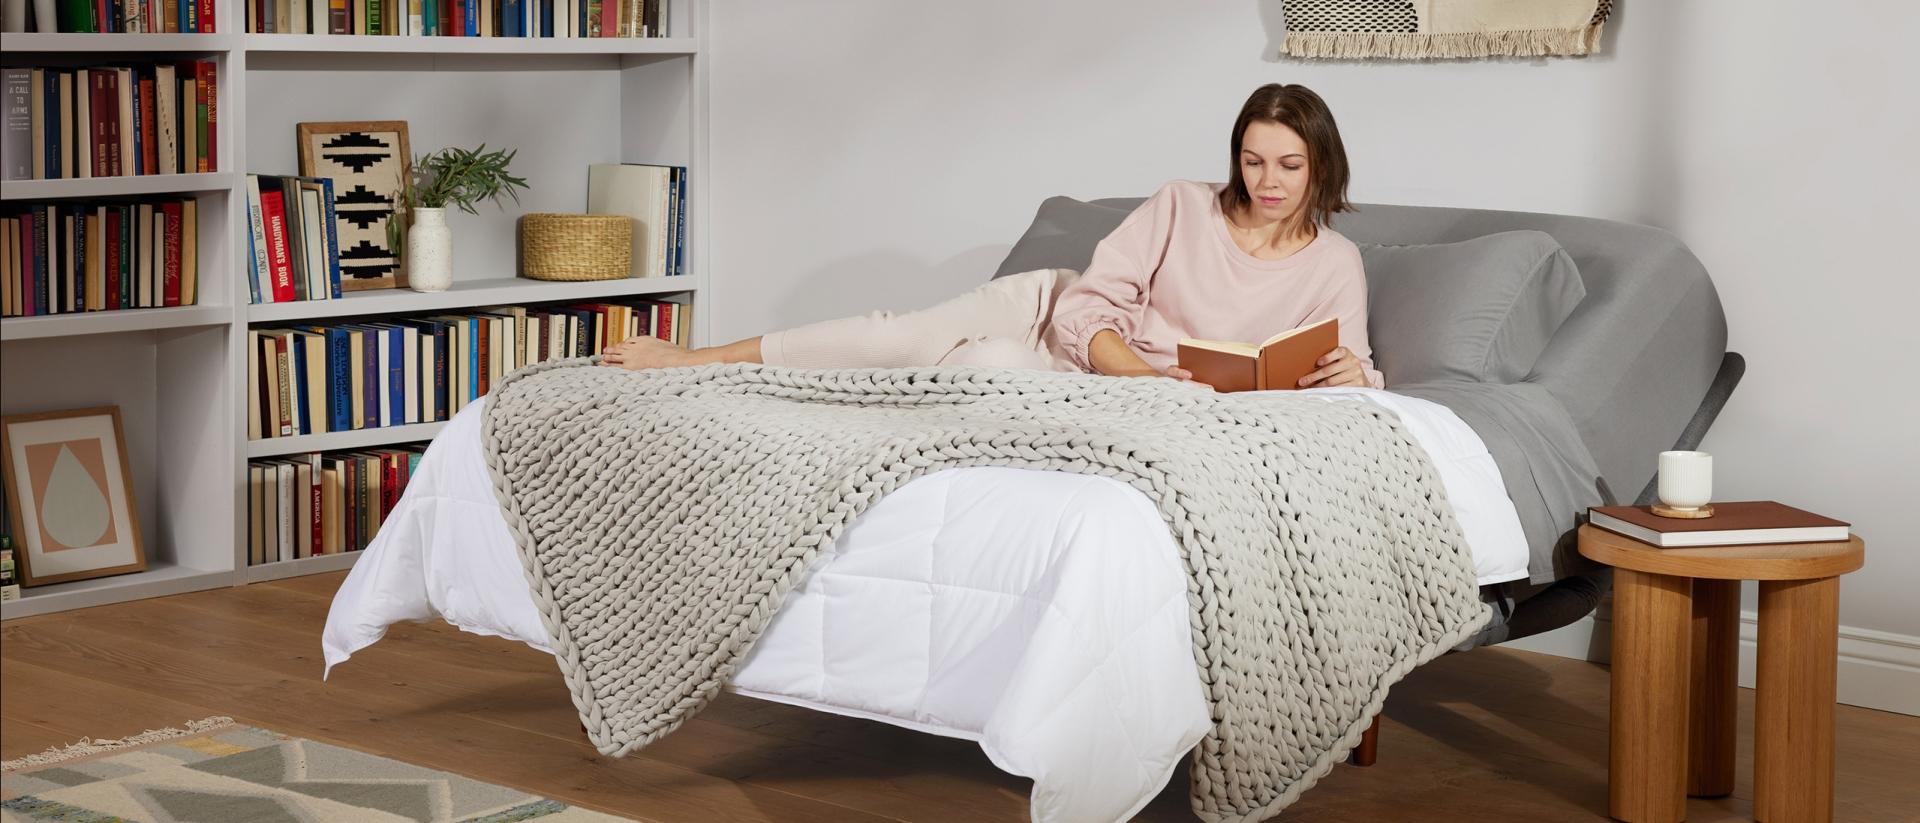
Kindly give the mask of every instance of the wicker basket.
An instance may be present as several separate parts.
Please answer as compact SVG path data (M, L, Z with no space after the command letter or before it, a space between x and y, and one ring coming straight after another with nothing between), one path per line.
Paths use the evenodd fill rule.
M626 278L630 273L634 220L623 215L532 213L522 216L521 233L524 277L553 281L593 281Z

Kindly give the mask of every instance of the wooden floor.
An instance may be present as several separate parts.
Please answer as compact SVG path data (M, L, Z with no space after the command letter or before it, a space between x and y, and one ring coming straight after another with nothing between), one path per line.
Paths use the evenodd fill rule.
M624 760L601 757L584 740L552 659L514 643L460 633L441 624L402 625L322 682L319 634L340 573L15 620L0 628L0 757L13 758L86 736L117 737L215 715L516 787L596 809L650 821L1025 821L1028 783L995 770L975 744L726 695L672 736ZM1378 764L1369 769L1340 766L1280 819L1322 821L1605 820L1607 675L1595 665L1522 652L1485 649L1434 661L1395 687L1387 704ZM1838 718L1838 819L1862 821L1920 820L1920 719L1841 706ZM1748 820L1751 809L1751 692L1742 692L1739 784L1732 798L1690 801L1690 822ZM1141 815L1146 820L1189 820L1183 773Z

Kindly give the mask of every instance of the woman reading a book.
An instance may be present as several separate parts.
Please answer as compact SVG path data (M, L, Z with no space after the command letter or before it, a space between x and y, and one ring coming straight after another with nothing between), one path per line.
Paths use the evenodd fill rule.
M1332 115L1318 95L1303 86L1270 84L1253 92L1234 123L1231 141L1232 183L1219 186L1183 181L1166 184L1099 244L1084 274L1050 268L1004 277L928 309L905 314L884 312L833 320L690 352L654 338L637 336L605 349L605 364L635 369L741 362L808 368L969 365L1192 379L1175 361L1182 338L1257 342L1282 331L1337 318L1340 343L1297 382L1300 387L1383 386L1367 347L1366 284L1358 248L1326 224L1331 214L1351 209L1344 196L1349 177L1345 152Z

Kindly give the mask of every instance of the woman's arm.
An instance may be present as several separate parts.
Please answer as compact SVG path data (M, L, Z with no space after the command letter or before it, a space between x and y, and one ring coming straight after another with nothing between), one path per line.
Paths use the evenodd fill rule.
M1174 219L1175 194L1167 187L1162 187L1097 245L1089 263L1076 281L1059 295L1053 308L1052 332L1076 366L1089 371L1111 374L1094 361L1092 344L1105 331L1117 336L1121 351L1137 328L1153 276L1163 261L1171 236ZM1124 361L1110 365L1116 368L1145 366Z
M1111 376L1165 376L1183 380L1191 380L1192 373L1177 366L1169 367L1165 372L1155 369L1128 346L1118 333L1110 329L1103 329L1095 334L1088 346L1088 358L1095 373Z

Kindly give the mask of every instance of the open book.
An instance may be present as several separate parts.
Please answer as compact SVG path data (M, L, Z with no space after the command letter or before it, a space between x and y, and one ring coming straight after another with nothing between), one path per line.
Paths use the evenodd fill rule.
M1178 345L1178 365L1193 373L1193 379L1211 386L1221 392L1298 388L1299 379L1316 370L1316 361L1339 346L1338 320L1330 319L1274 335L1259 344L1189 339L1182 339Z

